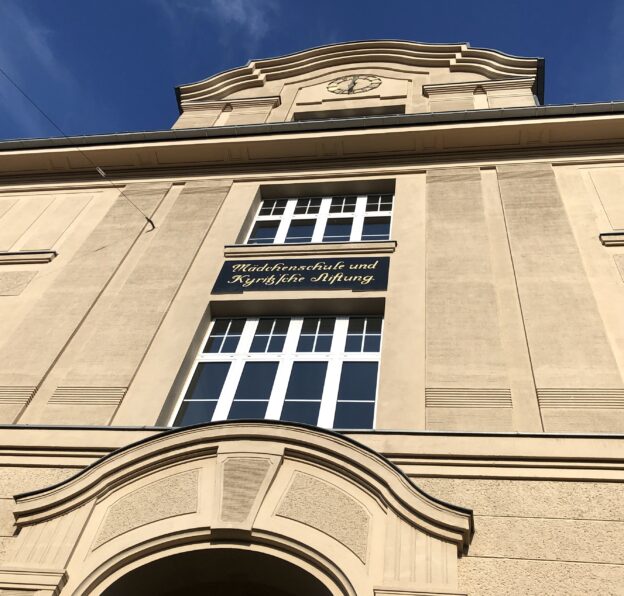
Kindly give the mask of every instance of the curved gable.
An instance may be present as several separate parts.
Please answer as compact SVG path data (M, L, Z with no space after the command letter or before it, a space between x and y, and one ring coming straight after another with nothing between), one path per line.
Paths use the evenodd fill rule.
M323 118L526 106L535 104L534 95L541 96L542 60L511 56L489 49L472 48L467 44L428 44L415 42L378 40L334 44L271 59L251 61L248 65L218 74L201 81L176 88L181 116L173 128L246 124ZM347 90L349 77L363 80L355 89ZM330 84L341 79L346 79L341 92ZM365 77L374 78L376 85L366 86Z
M50 568L68 570L56 580L67 583L65 590L73 594L100 594L107 583L155 553L168 556L185 544L207 549L245 543L261 552L269 547L276 556L288 556L291 560L312 562L320 575L341 577L342 593L372 594L373 586L398 584L396 570L416 558L426 562L412 580L413 588L455 590L457 582L457 559L468 547L472 534L472 512L429 497L382 456L340 435L310 427L264 422L238 422L206 425L170 431L115 452L67 480L53 487L16 497L15 517L20 533L0 572L1 581L3 569L43 564ZM43 560L29 556L35 543L41 548ZM405 539L405 545L391 554L387 547Z

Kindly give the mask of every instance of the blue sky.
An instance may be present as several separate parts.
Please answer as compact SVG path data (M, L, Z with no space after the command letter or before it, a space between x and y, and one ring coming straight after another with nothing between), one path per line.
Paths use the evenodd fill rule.
M469 42L472 46L494 48L512 54L546 58L546 103L581 103L624 99L624 0L461 0L157 0L0 0L0 67L7 71L68 135L167 129L177 117L174 86L197 81L217 72L245 64L249 59L270 57L329 43L369 38L402 39L430 42ZM0 139L59 136L58 132L21 97L0 74Z

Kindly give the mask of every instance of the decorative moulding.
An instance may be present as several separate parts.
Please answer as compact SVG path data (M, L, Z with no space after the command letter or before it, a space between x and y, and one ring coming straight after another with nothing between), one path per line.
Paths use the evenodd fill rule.
M525 88L532 88L535 83L535 78L516 78L512 79L508 79L488 81L479 81L452 83L436 84L423 85L423 91L424 95L430 97L434 95L461 93L474 93L477 88L482 88L485 92L490 91L504 89Z
M192 111L210 110L223 111L235 111L242 108L261 107L267 107L271 109L278 107L281 103L280 96L270 96L266 97L262 97L239 99L231 99L219 101L184 101L180 104L184 112Z
M6 252L0 252L0 265L21 264L36 264L47 263L54 259L59 254L55 251L51 250L22 250L24 251Z
M24 405L29 403L37 389L37 386L0 386L0 405L14 404L19 405Z
M430 591L431 590L423 591L414 591L397 588L398 589L380 589L374 588L374 596L467 596L465 592L455 592L457 591L450 592L442 590Z
M232 94L247 89L263 87L267 81L290 79L324 68L334 67L339 68L346 65L378 63L397 63L403 66L448 68L452 71L477 73L492 79L502 79L514 76L523 78L537 76L541 67L539 59L509 56L490 49L472 48L465 44L431 44L405 41L373 40L329 45L275 58L251 61L248 65L215 75L202 81L181 86L177 88L180 105L190 100L207 99L223 99Z
M442 388L425 388L426 407L431 407L444 408L512 408L511 392L509 388L455 388L446 387Z
M32 590L34 594L49 594L52 596L57 596L67 581L67 574L65 570L47 569L27 570L19 569L15 569L4 567L0 572L0 594L9 593L16 593L27 595Z
M611 232L603 233L599 234L599 238L601 242L604 246L624 246L624 231L618 231L616 232Z
M328 474L357 479L356 484L369 494L382 495L387 507L401 519L433 537L455 545L459 553L467 549L473 533L472 511L441 502L420 490L404 475L384 458L353 441L329 432L278 423L256 422L237 422L213 424L169 431L118 450L58 485L16 496L15 518L18 527L45 522L95 499L101 498L116 487L127 484L144 475L146 470L156 471L187 462L214 457L217 453L228 452L228 445L246 445L254 454L272 448L273 452L291 461L307 461ZM245 453L244 458L248 459L252 456Z
M81 387L62 386L57 387L49 401L50 404L81 405L92 405L117 406L123 398L127 390L127 387Z
M539 403L541 408L561 408L568 409L572 408L591 409L624 409L624 388L537 388L537 394Z
M255 257L294 256L308 255L313 256L321 255L372 254L389 254L395 252L397 241L371 241L373 242L323 243L314 243L267 245L258 244L254 245L225 245L223 255L227 258Z

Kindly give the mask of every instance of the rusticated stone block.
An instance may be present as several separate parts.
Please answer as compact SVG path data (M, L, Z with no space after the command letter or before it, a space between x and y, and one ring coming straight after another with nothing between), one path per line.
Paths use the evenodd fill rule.
M471 556L508 557L515 558L624 564L624 551L621 547L622 534L624 533L624 522L565 519L521 518L505 517L475 517L476 531L469 552Z
M552 561L518 560L503 558L488 558L466 557L459 560L459 586L461 591L476 596L584 596L592 595L609 596L619 596L623 595L624 577L624 566L587 563L575 563Z
M138 489L120 499L109 508L101 528L93 544L94 549L113 538L138 527L160 520L187 513L192 513L197 510L198 490L198 470L190 470L154 482L144 487Z
M13 513L14 501L11 499L0 498L0 536L12 536L14 532L14 520Z
M319 479L303 473L296 473L293 481L277 511L277 515L297 521L317 529L336 539L353 552L365 563L366 557L370 519L369 515L362 505L352 497L336 487Z
M55 468L17 467L7 466L0 469L0 497L11 497L16 494L22 493L49 486L60 482L73 475L79 471L74 468Z
M500 515L524 517L543 517L624 521L624 489L621 484L589 482L519 481L513 480L434 478L417 478L416 484L431 495L474 510L475 515Z
M223 478L223 490L221 510L221 518L227 522L243 522L250 513L263 481L270 467L269 459L251 458L230 458L224 463Z

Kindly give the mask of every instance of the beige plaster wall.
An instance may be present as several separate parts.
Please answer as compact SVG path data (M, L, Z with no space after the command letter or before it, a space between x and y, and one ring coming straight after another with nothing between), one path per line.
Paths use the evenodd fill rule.
M459 565L459 586L469 594L482 595L524 595L565 594L581 596L587 594L621 594L621 587L624 583L624 558L621 547L621 534L624 529L624 492L621 483L573 482L551 482L547 481L439 478L417 478L418 485L432 495L473 509L475 516L475 535L468 555L462 558Z
M12 252L38 248L57 250L58 256L48 264L0 265L0 275L30 271L34 276L19 295L0 296L0 413L4 422L79 424L166 424L214 307L221 314L257 313L259 308L286 315L293 307L362 312L363 299L377 298L376 312L385 312L385 325L376 428L532 432L621 432L624 428L624 310L624 286L617 258L624 259L624 247L601 245L599 233L617 230L622 166L580 166L525 162L498 166L442 166L382 177L330 173L310 179L278 171L258 180L205 177L189 180L132 183L125 190L155 217L156 230L149 232L142 217L112 191L9 193L0 197L0 236ZM242 240L261 194L287 196L332 191L339 179L341 190L391 184L395 187L393 246L376 248L391 259L390 283L386 292L267 292L230 296L210 297L211 288L224 260L224 247ZM357 256L359 246L346 244L340 254ZM312 246L296 256L320 254ZM261 247L249 247L245 255L252 258ZM279 258L290 256L286 247Z
M24 459L21 465L11 466L0 466L0 564L4 560L7 550L14 539L16 528L14 522L13 512L15 503L13 496L17 494L43 488L58 483L76 473L77 468L63 467L54 468L28 465L28 460Z

